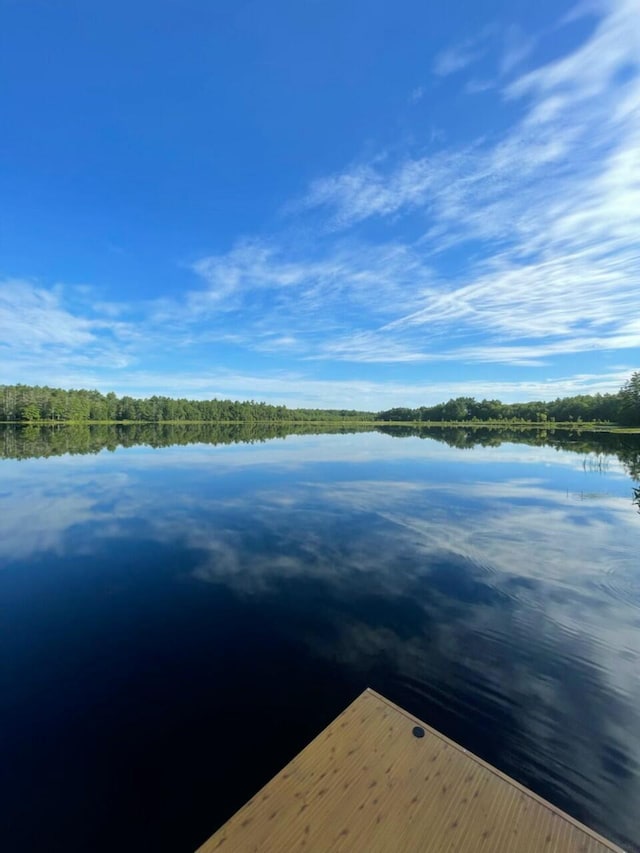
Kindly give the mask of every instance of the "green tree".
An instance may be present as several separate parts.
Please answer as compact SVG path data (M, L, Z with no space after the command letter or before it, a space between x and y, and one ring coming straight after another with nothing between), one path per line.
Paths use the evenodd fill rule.
M640 372L634 372L629 380L623 386L620 391L621 403L621 415L624 422L630 425L640 425Z
M21 420L29 422L37 421L41 419L41 415L40 410L36 404L31 403L22 407L20 415L21 416Z

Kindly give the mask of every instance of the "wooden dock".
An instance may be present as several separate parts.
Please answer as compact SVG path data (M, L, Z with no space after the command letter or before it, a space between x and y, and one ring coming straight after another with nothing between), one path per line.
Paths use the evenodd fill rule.
M606 853L619 848L372 690L367 690L203 845L196 853L277 853L342 851L352 853L515 853L579 853Z

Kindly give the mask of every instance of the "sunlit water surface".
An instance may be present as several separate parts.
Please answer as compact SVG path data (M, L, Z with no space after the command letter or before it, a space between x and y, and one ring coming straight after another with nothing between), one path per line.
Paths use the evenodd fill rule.
M3 851L192 851L367 686L371 686L596 829L633 850L640 846L640 520L628 471L615 455L598 456L516 444L459 450L433 440L370 434L301 436L250 445L131 448L91 455L0 461L1 733L0 808L6 815Z

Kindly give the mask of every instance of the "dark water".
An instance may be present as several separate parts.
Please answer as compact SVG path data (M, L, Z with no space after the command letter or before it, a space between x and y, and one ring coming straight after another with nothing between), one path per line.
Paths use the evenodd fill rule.
M594 828L631 849L640 849L640 514L632 499L640 452L638 438L440 433L437 439L381 434L301 435L254 444L206 445L203 432L46 431L0 434L0 715L0 819L2 851L191 851L369 684ZM117 446L142 441L158 445L176 440L184 447Z

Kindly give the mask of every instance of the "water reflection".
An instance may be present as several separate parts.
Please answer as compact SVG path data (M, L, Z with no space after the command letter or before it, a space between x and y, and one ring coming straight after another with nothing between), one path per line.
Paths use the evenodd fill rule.
M98 424L84 423L52 426L34 425L0 425L0 458L12 458L21 459L47 457L68 454L94 454L104 450L114 451L118 449L143 445L156 448L178 445L207 444L213 445L261 442L293 435L330 433L337 434L365 432L369 427L345 426L327 426L308 424L291 425L274 423L248 422L223 424L191 423L180 424L176 423Z
M91 707L104 729L91 734L111 749L94 764L107 774L133 760L137 781L155 794L156 849L189 849L200 841L352 697L368 683L604 833L631 848L640 843L635 814L640 795L640 576L636 559L640 520L630 499L634 444L626 438L619 453L609 439L574 437L571 449L507 442L459 450L448 442L370 434L299 436L265 444L206 446L202 432L193 447L132 447L117 453L2 462L0 494L0 583L13 604L6 634L13 655L3 692L5 719L16 732L28 718L28 737L11 757L33 775L43 768L28 743L47 737L69 714L75 721L91 690L100 697ZM148 737L148 729L159 731L154 746L177 745L167 761L186 789L184 800L171 788L172 817L157 817L158 783L132 744ZM249 705L265 727L247 759L255 773L225 773L226 800L207 772L198 777L193 768L206 756L224 770L237 762ZM121 834L136 820L127 785L108 800L110 820ZM50 789L16 786L35 812ZM34 717L30 702L45 691L50 700L48 714ZM80 761L77 733L65 730L66 753ZM93 761L83 764L90 789L100 787ZM14 803L16 783L7 779L7 798ZM589 455L608 461L606 465L584 465ZM71 674L81 673L89 686L79 688ZM81 849L68 835L65 849ZM130 733L121 745L123 719ZM96 658L84 658L94 642Z
M207 444L211 445L260 442L292 435L325 434L353 434L374 431L397 438L414 437L433 439L459 449L482 447L499 447L506 443L547 446L580 454L584 457L584 464L594 470L605 470L610 456L621 460L632 478L640 482L640 435L589 431L578 428L570 430L517 427L435 427L423 428L411 426L370 426L302 424L272 424L257 422L240 424L171 424L77 424L50 426L27 425L22 427L14 425L0 425L0 458L35 458L69 454L88 454L125 447L144 445L157 448L176 445Z

